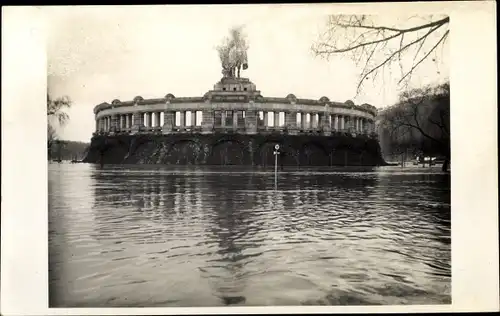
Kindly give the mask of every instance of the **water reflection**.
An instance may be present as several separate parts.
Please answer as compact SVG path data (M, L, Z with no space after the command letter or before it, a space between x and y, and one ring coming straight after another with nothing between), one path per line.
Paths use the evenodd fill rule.
M422 169L373 168L309 170L288 170L279 174L278 187L274 188L274 174L265 170L206 168L173 169L155 166L106 166L101 169L88 165L61 165L49 165L50 306L185 306L335 304L433 304L450 302L450 205L449 176Z

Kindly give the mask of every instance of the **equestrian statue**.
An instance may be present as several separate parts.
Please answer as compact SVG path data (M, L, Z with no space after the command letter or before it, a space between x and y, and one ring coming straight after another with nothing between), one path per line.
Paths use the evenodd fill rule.
M222 68L222 73L224 78L240 78L241 69L246 70L248 67L248 61L247 54L248 46L244 37L242 33L242 27L236 27L230 30L230 37L224 39L224 43L217 48L221 62Z

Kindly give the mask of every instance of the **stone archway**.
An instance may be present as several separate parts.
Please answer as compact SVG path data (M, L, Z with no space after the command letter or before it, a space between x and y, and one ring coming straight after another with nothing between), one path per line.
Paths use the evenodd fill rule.
M331 157L332 165L337 166L357 166L366 164L370 157L365 150L355 149L348 146L340 146L332 149Z
M267 140L259 145L255 153L255 160L257 165L266 166L274 166L275 162L275 157L274 153L276 144L279 144L280 148L279 150L280 154L278 158L278 164L281 168L281 166L291 165L295 166L299 164L298 163L297 150L286 143L278 140Z
M225 138L217 141L212 144L209 156L207 159L207 164L212 165L242 165L249 164L248 157L250 156L246 152L246 146L238 140L229 138Z
M161 160L163 163L177 165L194 165L199 164L203 157L203 149L200 143L192 139L180 139L166 145L166 151Z
M331 161L330 156L328 152L324 146L316 142L307 142L301 145L299 152L299 161L301 165L308 166L329 166Z

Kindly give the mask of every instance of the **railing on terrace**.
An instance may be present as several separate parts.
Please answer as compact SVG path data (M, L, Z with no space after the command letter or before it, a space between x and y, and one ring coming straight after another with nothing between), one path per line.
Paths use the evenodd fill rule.
M310 127L306 128L281 126L277 127L262 126L257 128L257 132L260 134L280 134L285 135L289 134L293 131L296 135L321 135L342 136L340 135L355 137L366 137L374 139L378 139L378 135L376 132L360 131L355 131L352 129L347 128L343 129L333 129L324 131L321 127ZM133 133L142 134L149 134L160 135L164 133L162 127L142 127L134 130L130 128L105 131L97 131L91 135L96 136L129 135ZM240 133L244 134L248 131L245 126L213 126L210 131L213 133ZM180 133L199 133L203 132L203 126L175 126L169 132L173 134Z

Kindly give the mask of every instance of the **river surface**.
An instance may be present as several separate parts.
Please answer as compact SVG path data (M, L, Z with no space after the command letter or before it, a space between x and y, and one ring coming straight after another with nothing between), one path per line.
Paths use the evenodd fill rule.
M215 167L127 166L51 163L49 167L49 299L51 307L128 307L258 305L350 305L451 304L450 176L441 173L439 167L323 168L280 171L276 183L273 171L240 167Z

